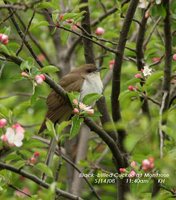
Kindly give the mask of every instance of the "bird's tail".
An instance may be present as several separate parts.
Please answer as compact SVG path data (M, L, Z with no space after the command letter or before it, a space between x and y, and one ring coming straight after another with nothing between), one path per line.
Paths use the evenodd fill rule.
M46 126L46 117L42 124L38 132L38 134L42 133L47 127Z

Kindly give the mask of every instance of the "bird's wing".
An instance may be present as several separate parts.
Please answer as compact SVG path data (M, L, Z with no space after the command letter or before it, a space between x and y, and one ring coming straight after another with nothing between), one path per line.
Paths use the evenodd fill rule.
M81 75L78 80L78 76L73 73L68 76L67 75L62 78L60 82L61 87L63 87L65 91L69 92L73 91L80 92L84 79L83 75L82 77ZM57 93L54 91L50 91L52 92L48 95L46 103L47 103L48 109L49 110L54 110L66 103L65 102L64 99Z
M50 94L48 95L46 103L47 103L48 109L45 119L39 131L39 133L46 129L46 119L48 119L52 121L54 123L60 122L64 120L68 120L70 117L72 113L72 109L59 94L52 90ZM61 79L60 84L67 92L75 91L80 92L82 84L83 84L84 79L85 78L80 76L78 80L78 76L74 74L70 74L71 76L71 77L66 76ZM68 112L65 112L66 111Z

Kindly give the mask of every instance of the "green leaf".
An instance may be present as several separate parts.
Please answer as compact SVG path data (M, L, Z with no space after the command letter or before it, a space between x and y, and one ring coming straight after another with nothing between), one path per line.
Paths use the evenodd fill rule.
M75 21L79 19L81 17L82 17L85 12L86 11L83 11L79 13L65 13L63 17L63 21L67 20L68 19L74 19Z
M38 3L37 7L42 9L46 8L49 9L47 8L51 8L55 9L56 7L54 6L56 5L50 2L43 2L39 4Z
M14 165L15 167L20 168L24 167L26 165L26 161L24 160L20 160L14 163Z
M39 163L35 165L35 169L36 168L47 175L48 176L53 177L53 172L52 171L46 164L42 163Z
M47 21L41 21L39 22L34 24L30 27L30 31L37 29L39 27L44 26L48 26L49 25Z
M21 114L26 112L26 109L30 107L30 102L28 101L24 101L26 102L23 102L14 107L13 114L16 116L20 116Z
M86 95L83 99L83 103L87 105L91 105L97 101L102 95L97 93L93 93Z
M53 137L57 138L55 128L53 122L51 120L47 119L46 123L47 129L51 135Z
M31 106L34 105L37 100L39 94L40 88L39 87L35 87L33 93L33 95L32 95L30 100Z
M71 92L67 93L67 94L71 103L72 105L73 103L74 98L75 99L79 99L80 97L80 93L76 92Z
M130 99L133 97L139 97L139 95L137 91L130 91L127 90L123 91L120 95L119 100L123 103L125 100Z
M0 116L3 117L8 117L9 115L10 110L4 106L2 105L0 105Z
M70 138L72 138L78 134L80 129L81 123L83 122L83 118L81 118L77 115L76 114L73 118L72 116L72 124L70 132Z
M5 157L5 161L10 161L21 160L21 156L17 154L16 155L16 151L14 154L14 152L10 154L9 154Z
M163 76L163 71L160 71L152 73L152 75L148 77L145 83L144 87L146 86L150 86L154 83L152 82L159 81L157 80Z
M9 35L10 35L11 31L11 27L9 26L10 27L5 27L5 29L4 34Z
M23 61L20 66L20 68L22 71L29 70L33 67L28 63L30 62L27 61Z
M57 134L61 135L64 129L69 125L70 125L70 121L65 121L61 122L61 123L56 125Z
M4 53L10 54L10 53L7 47L5 47L7 46L0 43L0 47L1 51L6 52Z
M59 71L59 70L56 66L50 65L43 67L41 70L42 73L54 73Z
M166 10L164 6L161 4L157 5L152 6L151 12L152 16L156 16L154 17L158 16L158 17L162 16L164 19L166 15Z

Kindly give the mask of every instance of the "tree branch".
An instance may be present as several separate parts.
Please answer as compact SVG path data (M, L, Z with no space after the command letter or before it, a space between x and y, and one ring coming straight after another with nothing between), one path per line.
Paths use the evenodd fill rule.
M88 4L87 6L80 8L81 13L82 12L84 11L85 13L81 22L81 25L83 29L82 31L82 34L86 36L91 39L93 38L89 35L85 34L84 30L89 34L91 34L90 19L90 14ZM93 45L92 41L88 40L87 38L83 38L84 55L85 57L86 63L95 63L95 59L93 49ZM88 3L88 0L81 0L80 3L80 4L83 3Z
M21 169L18 169L10 165L6 164L2 162L0 162L0 167L1 169L5 169L13 172L29 179L39 185L47 189L49 189L50 185L44 182L36 176L33 175ZM61 196L67 198L74 200L82 200L82 198L71 194L62 190L61 190L57 188L56 189L56 193Z
M137 67L138 71L141 71L141 68L142 70L145 64L144 61L144 43L146 28L148 17L146 17L146 13L148 10L150 6L150 3L147 8L143 11L142 18L141 23L140 21L141 26L139 26L139 29L137 37L136 46L136 53ZM144 114L146 114L150 119L150 112L148 102L146 98L141 97L142 106L142 110ZM140 83L141 87L144 84L142 80Z
M164 30L165 48L165 58L164 73L164 77L162 91L163 89L163 94L164 96L164 92L168 92L167 93L166 101L165 101L163 110L164 112L168 109L169 105L170 86L171 75L172 61L172 36L171 31L170 14L170 8L169 1L167 0L163 0L163 6L165 7L166 11L166 16L164 20Z
M138 4L138 1L140 0L134 0L132 1L131 1L125 18L120 35L119 40L117 47L117 53L115 58L115 62L113 70L113 76L112 87L111 104L113 107L112 112L113 120L116 122L121 119L120 109L119 100L118 100L120 92L120 84L121 70L123 58L124 51L128 34L133 17Z

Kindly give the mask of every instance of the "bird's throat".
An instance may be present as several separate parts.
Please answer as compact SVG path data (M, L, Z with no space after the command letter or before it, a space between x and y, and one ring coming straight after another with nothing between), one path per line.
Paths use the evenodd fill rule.
M93 73L86 75L86 76L81 89L80 96L80 100L81 100L87 95L92 93L96 93L101 94L103 90L103 85L100 77L100 73L98 72L94 73Z

